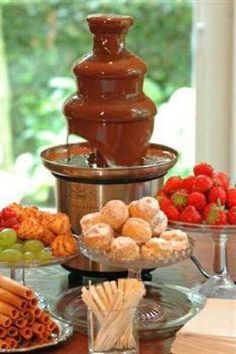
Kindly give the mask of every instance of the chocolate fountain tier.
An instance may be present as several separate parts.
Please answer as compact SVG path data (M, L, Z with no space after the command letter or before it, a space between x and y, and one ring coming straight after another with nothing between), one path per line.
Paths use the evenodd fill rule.
M87 159L92 152L91 147L89 143L79 143L75 144L63 145L54 146L45 150L41 153L41 157L44 164L52 173L60 178L70 178L68 179L73 180L95 183L120 183L141 181L145 181L158 178L163 177L176 162L178 157L177 151L167 146L155 144L150 144L146 154L143 158L142 165L126 167L108 167L102 168L89 166L88 160Z
M133 22L132 16L102 15L93 15L88 17L89 28L94 37L93 51L76 62L73 66L73 71L76 78L77 91L64 102L63 111L67 119L69 132L80 136L87 140L97 152L99 157L97 160L100 166L129 166L139 164L142 158L146 153L153 130L154 118L156 114L156 106L143 92L143 80L147 69L144 62L125 48L125 36Z

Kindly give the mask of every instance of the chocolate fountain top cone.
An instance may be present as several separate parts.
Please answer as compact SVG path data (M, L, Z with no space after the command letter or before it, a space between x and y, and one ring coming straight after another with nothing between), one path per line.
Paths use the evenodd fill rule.
M116 15L92 15L87 18L90 30L94 38L93 51L74 64L73 71L76 78L77 91L65 101L63 110L68 123L69 132L81 136L90 143L97 153L97 164L101 166L127 166L138 165L146 154L153 129L154 119L156 112L156 106L143 92L143 80L147 69L144 62L125 48L125 36L133 22L132 17Z

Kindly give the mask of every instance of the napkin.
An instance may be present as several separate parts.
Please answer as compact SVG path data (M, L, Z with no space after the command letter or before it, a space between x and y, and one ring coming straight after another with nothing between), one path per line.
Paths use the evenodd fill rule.
M171 353L175 354L214 354L218 353L223 354L236 354L236 300L220 299L208 299L204 308L204 309L191 320L177 333L176 338L173 344Z

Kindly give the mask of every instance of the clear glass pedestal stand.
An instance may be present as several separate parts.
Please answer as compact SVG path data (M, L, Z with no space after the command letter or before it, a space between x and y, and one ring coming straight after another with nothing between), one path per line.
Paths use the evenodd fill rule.
M211 237L214 244L214 257L213 266L214 274L202 285L196 288L200 293L207 297L215 298L236 299L236 286L230 276L228 269L228 260L227 249L228 235L224 233L218 234L211 234Z
M197 234L205 234L211 237L213 244L214 249L213 262L213 274L209 276L203 268L198 260L194 261L194 257L192 257L193 262L194 262L203 275L209 278L205 283L193 288L203 295L210 298L236 299L236 286L233 281L229 273L228 268L228 241L229 237L236 237L236 225L221 225L217 226L198 224L194 224L178 222L171 222L170 225L172 227L178 228L190 234L195 234L197 238Z
M163 313L161 305L157 302L151 299L150 299L143 297L139 305L138 314L138 319L141 323L144 322L144 323L148 321L155 321L156 324L161 323L165 320L165 317ZM141 273L142 269L137 270L129 268L128 271L128 278L133 278L142 281Z

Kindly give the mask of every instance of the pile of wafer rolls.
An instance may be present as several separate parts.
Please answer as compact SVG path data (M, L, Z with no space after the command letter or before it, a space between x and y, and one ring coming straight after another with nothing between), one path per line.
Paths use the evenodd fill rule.
M145 293L145 289L143 283L136 279L120 279L116 282L114 281L101 283L95 286L90 284L88 289L85 287L82 288L82 299L94 315L99 324L99 330L91 341L93 346L93 351L107 351L113 349L135 349L137 344L134 335L134 318L138 304ZM90 324L91 328L90 333L94 332L93 330L96 326L90 318Z
M32 289L24 286L1 274L0 275L0 349L12 349L25 347L29 347L50 342L54 335L58 334L59 330L58 326L47 312L40 309L38 305L38 301L36 296Z

